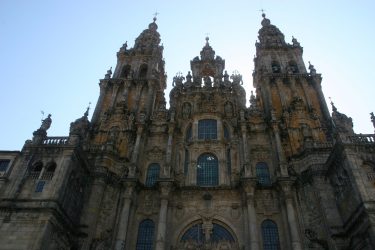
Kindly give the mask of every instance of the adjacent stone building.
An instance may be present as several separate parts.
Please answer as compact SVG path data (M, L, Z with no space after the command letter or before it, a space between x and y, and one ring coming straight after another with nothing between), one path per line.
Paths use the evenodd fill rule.
M173 78L173 88L169 94L170 105L167 110L164 93L167 83L164 68L163 49L155 20L137 37L133 49L123 45L117 54L117 66L100 81L100 95L90 122L87 111L82 117L71 123L69 137L51 137L46 135L52 121L49 115L20 151L0 151L0 249L18 250L25 249L61 250L145 249L243 249L248 250L299 249L375 249L375 135L354 134L351 118L339 112L333 104L330 115L321 87L321 76L310 63L307 70L302 57L303 49L294 37L291 44L285 42L284 35L263 15L254 61L253 82L256 93L251 93L250 106L246 106L246 97L241 75L235 72L230 76L225 69L225 60L218 56L210 45L208 37L201 53L190 61L191 71Z

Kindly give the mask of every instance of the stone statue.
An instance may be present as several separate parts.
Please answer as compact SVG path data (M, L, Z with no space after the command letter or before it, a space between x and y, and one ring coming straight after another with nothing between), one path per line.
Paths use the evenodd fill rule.
M43 120L42 119L42 123L40 127L41 130L46 131L50 128L52 122L51 115L50 113L47 118Z
M371 117L371 121L373 124L374 129L375 127L375 116L373 112L370 113Z

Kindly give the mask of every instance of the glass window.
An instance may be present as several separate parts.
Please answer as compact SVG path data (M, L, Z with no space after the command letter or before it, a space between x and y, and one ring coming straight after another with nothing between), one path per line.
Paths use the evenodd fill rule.
M271 181L269 171L269 169L266 163L264 162L260 162L256 164L256 172L257 180L259 184L267 186L271 185Z
M278 250L280 249L279 238L278 229L276 223L271 220L270 220L266 219L268 220L263 221L262 226L261 224L263 243L263 249L266 250Z
M204 120L200 120L198 123L198 139L217 139L217 121L212 119L206 119Z
M154 228L155 228L154 223L152 220L148 219L144 220L139 224L139 226L137 240L136 246L136 250L152 250L153 248Z
M42 192L44 188L45 182L46 181L38 181L36 185L35 192Z
M0 172L6 172L8 168L10 161L11 160L0 160Z
M151 164L150 164L148 168L146 180L145 184L147 187L151 187L155 185L158 178L159 178L160 168L159 164L155 163Z
M199 156L197 163L197 185L202 186L217 186L219 177L218 174L218 162L217 157L212 154L206 153Z

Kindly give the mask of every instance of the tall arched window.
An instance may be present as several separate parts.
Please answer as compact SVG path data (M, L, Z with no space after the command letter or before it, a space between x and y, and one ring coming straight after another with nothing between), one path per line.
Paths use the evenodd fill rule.
M32 165L30 170L30 174L29 172L31 178L34 179L38 179L41 172L43 168L43 163L40 161L38 161Z
M145 79L147 76L148 67L147 64L144 64L140 66L139 73L139 78L141 79Z
M263 249L266 250L278 250L280 249L279 238L278 228L276 223L271 220L267 219L268 220L263 221L261 226L263 242Z
M54 172L56 168L56 163L52 161L48 163L47 163L45 167L45 171L43 173L41 178L45 180L51 180L53 178Z
M145 186L150 187L154 186L155 185L158 178L159 178L160 168L159 164L155 163L151 163L148 168L147 173L146 179Z
M136 246L136 250L152 250L153 248L154 231L155 227L153 221L149 219L145 219L139 224L137 240Z
M292 61L290 61L289 64L290 71L293 73L299 73L299 70L297 65L296 62Z
M217 121L213 119L203 119L205 120L200 120L198 123L198 139L217 139Z
M197 185L200 186L217 186L219 181L218 168L218 160L215 155L208 153L206 153L199 156L197 163Z
M268 165L264 162L260 162L256 164L256 174L258 183L262 185L267 186L271 185L271 181L270 176Z
M129 76L131 70L131 66L129 65L125 65L123 68L121 73L121 77L126 78Z

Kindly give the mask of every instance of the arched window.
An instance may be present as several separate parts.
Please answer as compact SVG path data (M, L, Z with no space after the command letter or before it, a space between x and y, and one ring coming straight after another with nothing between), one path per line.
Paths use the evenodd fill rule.
M155 229L154 223L153 221L149 219L145 219L139 224L137 240L136 246L136 250L152 250L153 248L154 233Z
M219 177L218 172L218 159L212 154L206 153L199 156L197 163L197 185L200 186L217 186Z
M297 65L296 62L292 61L290 61L289 64L289 68L292 73L295 74L295 73L299 73L299 70Z
M42 175L42 179L47 180L53 179L52 178L54 174L54 172L56 168L56 163L52 161L52 162L47 163L46 168L45 166L45 170Z
M205 120L200 120L198 123L198 139L217 139L217 121L213 119L203 119Z
M256 164L256 174L258 183L262 185L267 186L271 185L271 181L270 176L268 165L264 162L260 162Z
M121 77L126 78L128 78L129 75L131 70L131 66L129 65L125 65L122 70L121 75Z
M40 161L38 161L32 165L30 171L30 177L33 179L38 179L41 172L43 168L43 163Z
M147 75L148 67L146 64L145 64L141 65L141 66L139 70L139 78L142 79L146 79Z
M192 138L192 128L191 123L186 130L185 139L186 142L190 142Z
M146 179L145 186L150 187L154 186L155 185L158 178L159 178L160 168L159 164L155 163L151 163L148 168L147 175Z
M279 238L278 228L276 223L271 220L267 219L268 220L263 221L261 226L263 242L263 249L266 250L278 250L280 249Z
M277 61L273 61L271 64L272 72L275 73L281 73L281 69L280 65Z

